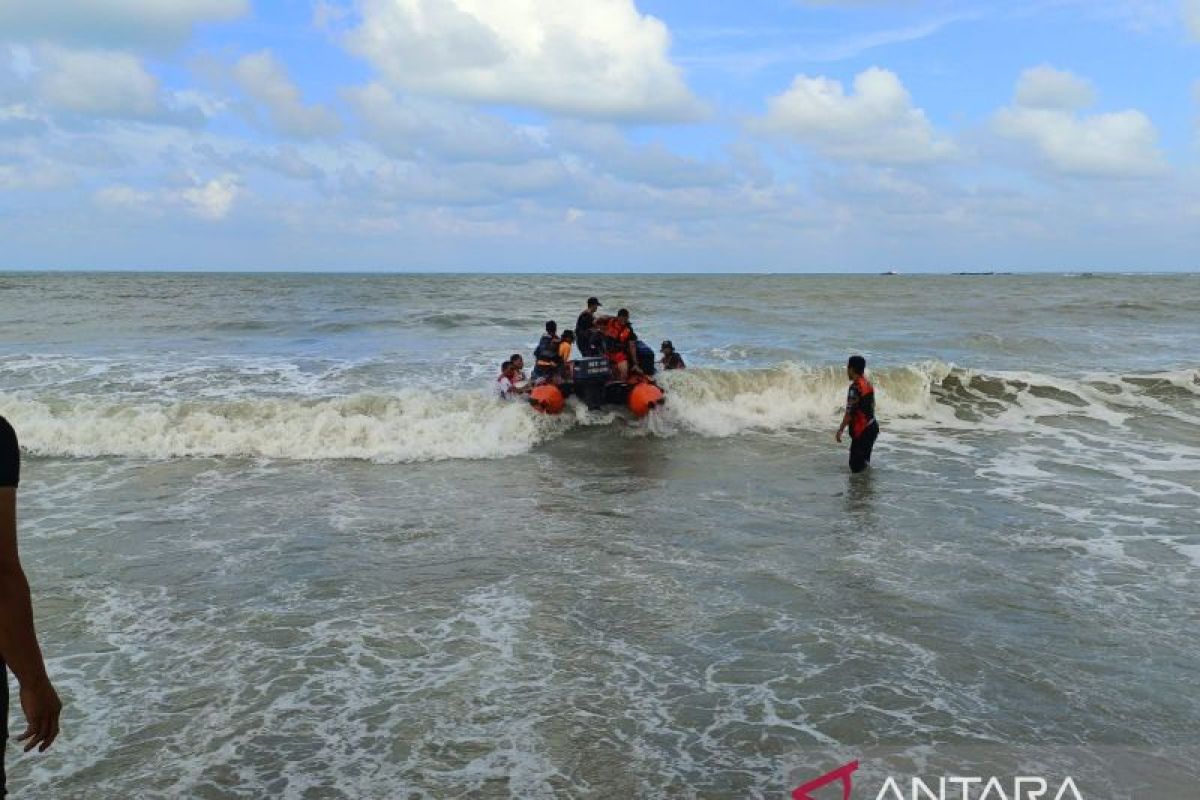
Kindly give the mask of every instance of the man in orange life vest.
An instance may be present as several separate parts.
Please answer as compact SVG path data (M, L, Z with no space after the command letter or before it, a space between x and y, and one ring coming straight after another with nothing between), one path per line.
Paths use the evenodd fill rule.
M853 473L860 473L869 466L872 448L879 433L879 428L875 415L874 388L864 375L866 366L865 358L860 355L854 355L849 358L847 366L847 374L850 381L844 417L835 437L837 442L841 442L843 433L849 426L851 439L849 466Z
M616 378L621 381L628 380L630 372L640 373L636 359L636 346L637 338L630 325L630 312L622 307L616 317L605 318L603 322L604 344L606 354Z

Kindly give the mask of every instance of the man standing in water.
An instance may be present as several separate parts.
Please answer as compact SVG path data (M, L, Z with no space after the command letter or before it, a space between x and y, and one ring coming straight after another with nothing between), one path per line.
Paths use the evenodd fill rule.
M20 703L27 721L27 728L17 739L27 752L36 747L41 753L51 746L58 734L61 703L48 677L34 627L30 590L19 559L16 536L16 491L19 480L19 446L14 430L4 418L0 416L0 714L3 718L0 728L0 741L7 743L8 684L5 663L15 673L20 687ZM0 750L0 797L6 794L2 750Z
M873 445L879 433L879 427L875 416L874 389L865 376L866 361L862 355L854 355L849 358L847 366L847 375L850 380L844 417L835 437L837 442L841 442L843 433L849 426L851 439L849 466L853 473L860 473L869 466Z
M664 370L672 370L685 369L686 365L681 355L675 349L673 343L669 340L664 340L661 345L662 361Z

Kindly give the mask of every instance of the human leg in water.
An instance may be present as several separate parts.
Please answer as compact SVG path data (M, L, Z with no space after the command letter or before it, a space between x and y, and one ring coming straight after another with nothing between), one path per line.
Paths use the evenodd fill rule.
M849 457L849 466L852 473L860 473L869 467L874 443L879 433L879 428L877 422L873 422L858 438L852 439Z

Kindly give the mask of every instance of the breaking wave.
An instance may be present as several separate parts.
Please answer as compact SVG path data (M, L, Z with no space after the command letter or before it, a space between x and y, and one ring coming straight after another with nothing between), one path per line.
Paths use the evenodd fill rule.
M17 426L23 447L31 454L52 457L128 457L154 459L186 457L237 457L304 460L359 459L393 463L459 459L504 458L524 453L581 425L641 424L618 412L593 413L573 402L561 417L543 417L524 404L500 402L481 390L425 388L331 397L244 397L227 400L174 401L83 395L52 396L45 388L0 394L0 411ZM1055 418L1082 418L1091 423L1120 427L1137 418L1171 419L1188 426L1200 425L1200 369L1138 375L1103 374L1074 379L1020 372L981 373L935 361L871 372L878 392L878 412L885 426L908 428L955 426L1002 430L1034 430ZM746 433L828 428L837 422L847 381L841 368L813 368L785 362L772 368L733 370L694 369L662 376L669 403L649 425L652 433L727 437Z

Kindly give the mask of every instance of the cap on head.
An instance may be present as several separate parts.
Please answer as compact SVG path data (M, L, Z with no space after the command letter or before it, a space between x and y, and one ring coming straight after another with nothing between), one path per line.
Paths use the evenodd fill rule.
M603 304L594 296L593 297L589 297L586 304L590 307L599 307Z
M665 351L666 350L674 350L673 343L669 340L664 340L661 344L660 349Z

